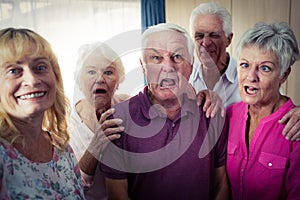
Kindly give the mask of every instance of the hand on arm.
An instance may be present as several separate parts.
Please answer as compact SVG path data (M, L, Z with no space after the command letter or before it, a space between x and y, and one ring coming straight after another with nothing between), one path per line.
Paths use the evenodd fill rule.
M106 187L108 195L108 200L130 200L128 196L128 184L127 179L111 179L107 178L105 179L106 183Z
M225 115L225 110L223 102L219 95L215 92L207 89L208 90L203 90L198 93L197 96L197 100L199 105L203 105L203 109L205 113L206 111L206 117L214 117L219 111L221 112L221 116L224 117Z
M281 120L279 120L279 123L284 124L285 124L285 126L282 134L286 137L287 140L298 141L300 140L300 106L290 110L288 113L283 116Z
M87 149L84 154L79 161L79 165L81 170L82 171L88 175L94 175L101 153L102 153L110 141L120 138L120 134L119 133L123 131L125 127L119 126L122 122L122 120L120 119L110 119L108 120L107 118L114 113L114 109L112 108L102 114L99 121L95 131L92 139Z

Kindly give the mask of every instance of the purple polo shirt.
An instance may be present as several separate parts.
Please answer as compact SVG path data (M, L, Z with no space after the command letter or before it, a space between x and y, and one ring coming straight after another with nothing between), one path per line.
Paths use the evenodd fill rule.
M288 141L283 137L282 132L284 125L278 123L278 120L291 109L296 106L289 100L272 114L264 118L262 118L255 132L247 150L245 137L246 123L248 116L248 105L242 102L230 106L227 110L227 115L229 118L229 130L228 143L227 170L232 190L233 200L268 200L291 199L300 199L300 142L294 142Z
M223 119L220 116L210 120L206 118L202 110L202 107L198 107L195 101L187 98L184 94L183 104L181 110L174 120L169 119L152 104L146 94L148 88L146 87L143 92L132 98L115 106L116 112L114 116L123 119L125 130L120 139L113 141L106 149L102 156L101 165L101 170L106 177L114 179L128 179L128 196L132 199L150 200L163 199L187 199L191 200L196 199L210 199L213 189L213 183L214 169L226 164L226 147L227 143L226 132L226 127Z

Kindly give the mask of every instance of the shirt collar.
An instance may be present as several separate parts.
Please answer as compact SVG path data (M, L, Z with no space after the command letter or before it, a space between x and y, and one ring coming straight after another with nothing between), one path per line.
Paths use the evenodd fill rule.
M228 66L228 67L225 72L224 75L225 77L226 75L227 80L231 82L232 83L236 82L235 81L235 77L237 76L237 62L234 58L229 55L231 54L227 54L230 56L230 60Z
M193 68L191 76L191 78L193 81L197 81L197 80L199 77L202 81L203 79L202 73L200 69L201 68L201 64L198 58L196 56L195 58L195 62L194 60Z
M142 101L140 107L141 110L145 118L150 119L150 120L156 118L160 117L161 118L165 118L167 117L166 114L165 114L161 112L157 109L152 109L153 105L150 100L147 94L148 88L148 86L146 86L141 94L142 96ZM181 117L181 118L189 114L193 114L196 112L195 107L199 108L198 107L196 100L189 98L185 93L183 96L183 104L181 110L180 114L179 112L179 117ZM176 116L175 120L177 118ZM151 110L149 109L152 108Z

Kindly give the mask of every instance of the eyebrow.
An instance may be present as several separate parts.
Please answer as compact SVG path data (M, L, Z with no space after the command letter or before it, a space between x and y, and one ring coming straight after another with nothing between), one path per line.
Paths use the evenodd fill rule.
M262 65L260 64L270 63L274 65L275 67L276 64L274 62L270 61L266 60L268 61L263 61L258 64ZM245 58L240 58L239 61L245 61L249 62L250 61Z
M85 65L82 67L86 69L87 68L97 68L95 66L91 65Z
M161 49L155 48L147 48L146 50L152 51L151 50L158 54L162 54L158 51L161 50L167 51L172 53L176 53L180 51L184 50L184 47L180 47L176 48L176 49L172 51L160 48Z
M275 67L276 64L271 61L265 61L261 62L261 64L270 63L274 65Z
M22 60L15 60L11 61L11 60L3 62L2 64L1 62L1 70L5 70L15 65L19 65L24 63L25 62L21 59ZM50 62L49 59L48 59L45 57L36 57L38 58L34 58L33 61L34 62L45 61Z
M218 31L204 32L205 31L201 32L203 31L198 31L194 33L194 37L198 36L202 36L207 35L210 37L213 36L217 36L215 35L220 36L222 36L224 34L226 36L225 32L221 30L222 31Z
M89 69L87 70L92 69L99 69L99 68L104 70L107 69L111 69L109 68L116 70L117 67L112 63L110 65L103 67L99 67L92 65L87 65L82 67L85 69Z
M50 62L48 58L46 57L29 57L30 60L32 60L32 62L45 61ZM24 63L24 57L23 57L18 60L8 61L3 64L10 64L8 65L15 64L20 64Z
M41 61L41 60L44 61L49 61L49 59L45 57L38 57L33 59L34 62Z

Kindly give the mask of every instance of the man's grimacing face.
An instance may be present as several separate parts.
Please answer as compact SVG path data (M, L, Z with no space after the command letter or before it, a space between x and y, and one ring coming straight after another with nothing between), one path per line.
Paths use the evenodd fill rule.
M146 48L144 51L144 69L150 91L156 100L161 101L173 99L178 98L184 91L188 82L188 80L192 71L192 66L190 61L191 57L188 51L187 43L186 39L183 34L175 31L167 30L165 31L157 32L150 35L147 40Z
M208 56L213 60L215 64L218 64L221 58L225 56L226 52L226 48L231 44L232 34L226 37L226 36L223 30L223 25L222 20L218 17L213 15L207 14L201 14L203 15L198 15L195 19L193 27L195 31L192 33L195 43L197 56L201 62L205 65L209 61L207 58Z

